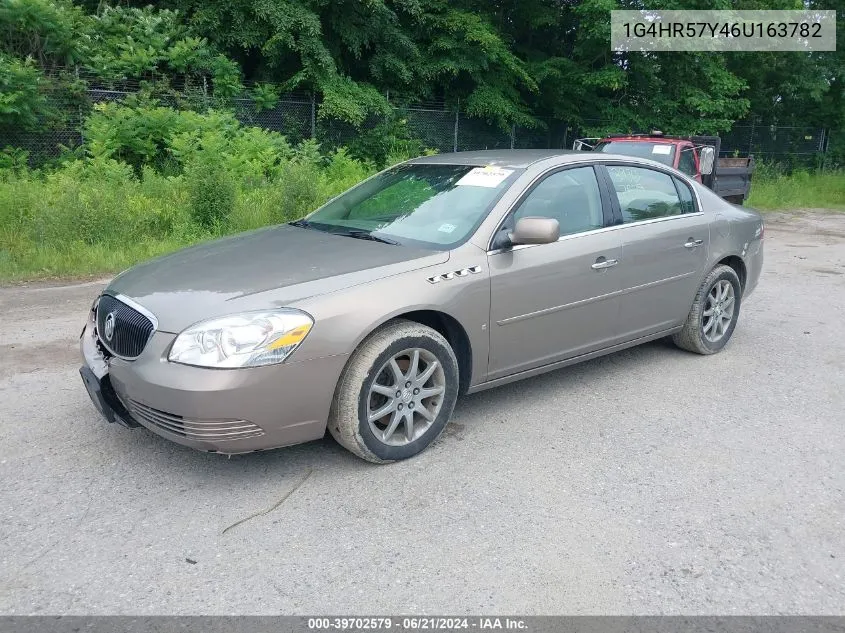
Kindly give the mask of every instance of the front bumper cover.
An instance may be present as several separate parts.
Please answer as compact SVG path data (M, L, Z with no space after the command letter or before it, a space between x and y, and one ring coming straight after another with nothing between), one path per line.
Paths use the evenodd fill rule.
M97 344L94 322L89 320L81 336L81 350L85 366L109 389L113 389L118 405L124 406L129 424L139 424L169 440L200 450L233 454L286 446L321 438L324 434L336 384L347 359L346 355L331 356L305 361L242 369L209 369L170 363L166 355L176 335L155 331L141 355L130 361L103 355Z

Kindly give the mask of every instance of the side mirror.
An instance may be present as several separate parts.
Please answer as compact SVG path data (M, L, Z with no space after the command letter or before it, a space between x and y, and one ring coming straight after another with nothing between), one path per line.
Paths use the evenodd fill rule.
M715 149L710 146L706 146L700 149L699 165L700 173L703 175L709 175L713 173L715 161Z
M526 244L542 244L551 243L557 241L560 235L560 231L559 222L555 219L539 217L523 217L517 221L514 229L510 236L510 240L513 245Z
M596 143L601 139L597 137L588 137L586 138L577 139L573 142L572 149L576 151L592 151Z

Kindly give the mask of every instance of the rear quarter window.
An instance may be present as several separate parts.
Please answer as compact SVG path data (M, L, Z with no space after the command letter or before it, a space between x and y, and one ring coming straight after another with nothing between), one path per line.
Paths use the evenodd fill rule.
M629 223L682 214L682 203L672 176L662 172L642 167L608 165L607 169L620 207L624 223Z
M678 192L681 204L681 213L693 213L696 211L695 200L691 188L684 182L676 178L673 178Z

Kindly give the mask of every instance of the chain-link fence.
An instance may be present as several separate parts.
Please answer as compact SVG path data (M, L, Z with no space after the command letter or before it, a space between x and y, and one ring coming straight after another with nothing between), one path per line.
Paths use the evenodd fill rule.
M826 156L830 148L830 135L827 129L804 126L782 126L766 125L759 121L752 119L750 121L738 123L728 132L721 135L722 139L721 156L740 156L753 155L757 158L787 166L824 166Z
M542 119L532 128L516 126L505 129L493 123L466 115L459 106L440 102L395 106L396 119L400 120L408 137L419 140L422 147L444 152L490 149L565 149L571 147L575 139L586 136L583 127L605 127L602 121L585 121L580 128L559 120ZM820 128L765 125L752 117L722 134L721 155L726 156L749 156L788 167L838 166L844 148L837 147L842 136ZM239 98L228 103L243 124L278 131L294 143L314 137L326 150L353 143L385 120L374 116L358 128L342 121L318 117L319 103L315 95L305 92L283 94L272 108L259 108L251 98ZM44 131L0 131L0 149L11 146L28 152L30 165L38 166L84 143L83 120L94 104L124 100L139 89L136 84L90 86L81 99L66 102L57 97L56 110L60 112L63 125L50 127ZM161 104L177 108L194 108L214 105L200 84L180 93L165 94L157 98Z

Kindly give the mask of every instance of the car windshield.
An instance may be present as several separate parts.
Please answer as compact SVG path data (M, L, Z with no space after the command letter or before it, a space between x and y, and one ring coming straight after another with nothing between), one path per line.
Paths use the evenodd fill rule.
M655 143L635 141L609 141L596 144L594 151L646 158L662 163L669 166L673 166L674 160L675 149L672 144L664 143Z
M373 177L331 201L295 225L348 236L441 250L452 248L468 239L500 197L522 170L492 166L482 167L459 165L409 163L397 166Z

